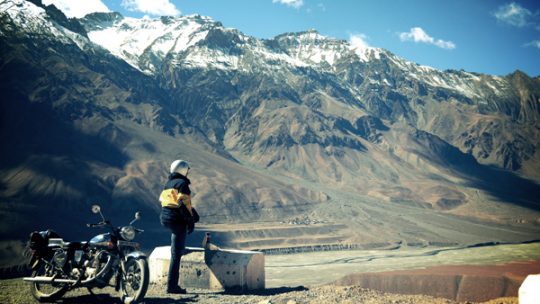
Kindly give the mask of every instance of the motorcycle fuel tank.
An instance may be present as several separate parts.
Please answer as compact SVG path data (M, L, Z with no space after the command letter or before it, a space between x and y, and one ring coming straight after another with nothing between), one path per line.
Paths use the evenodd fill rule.
M105 234L101 234L94 237L89 241L89 245L92 247L102 248L107 249L105 248L110 248L112 244L112 239L110 233L103 233Z

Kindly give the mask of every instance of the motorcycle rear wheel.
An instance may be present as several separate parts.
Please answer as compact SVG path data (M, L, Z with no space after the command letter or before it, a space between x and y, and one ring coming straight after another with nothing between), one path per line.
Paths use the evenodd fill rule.
M149 283L149 269L147 260L144 258L129 258L125 264L125 269L126 273L123 275L122 280L120 286L123 294L122 299L125 303L138 302L143 299L147 291Z
M68 290L69 286L64 283L55 283L49 284L33 282L31 285L31 293L34 298L40 302L52 302L57 300L61 298ZM43 276L47 276L49 277L54 275L54 273L51 266L42 262L35 271L32 272L32 277Z

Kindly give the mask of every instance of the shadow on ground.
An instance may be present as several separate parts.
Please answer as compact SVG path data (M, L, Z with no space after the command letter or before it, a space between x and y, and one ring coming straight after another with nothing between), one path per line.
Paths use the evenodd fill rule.
M246 291L231 289L233 290L227 290L221 293L221 294L228 295L249 295L266 296L270 296L297 291L305 291L309 289L303 286L298 286L296 287L283 287L267 288L262 290L258 290Z
M73 304L83 304L81 303L90 304L122 304L121 298L108 295L82 295L84 296L79 296L64 298L56 303ZM159 298L151 296L147 297L141 302L136 302L139 304L164 304L193 303L197 303L199 296L196 294L190 294L186 295L183 295L179 298L169 298L167 297Z
M189 293L185 295L163 295L163 297L153 294L148 295L142 302L137 302L140 304L161 304L196 303L207 298L215 298L231 296L272 296L297 291L305 291L309 289L301 285L296 287L283 287L269 288L261 290L248 291L236 290L230 290L214 293L206 291ZM89 295L83 295L63 298L56 303L71 304L79 304L83 303L88 304L121 304L122 302L118 296L106 294L99 294Z

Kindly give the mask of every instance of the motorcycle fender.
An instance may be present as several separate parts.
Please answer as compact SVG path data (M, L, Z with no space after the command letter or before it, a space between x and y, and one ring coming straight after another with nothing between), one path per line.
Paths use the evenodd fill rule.
M129 258L146 258L147 256L144 252L140 251L133 251L127 254L126 254L125 258L126 262Z

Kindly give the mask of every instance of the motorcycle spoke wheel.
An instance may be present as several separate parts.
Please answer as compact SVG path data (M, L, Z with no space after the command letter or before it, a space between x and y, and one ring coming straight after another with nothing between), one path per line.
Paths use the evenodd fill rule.
M124 297L124 302L137 301L142 299L146 293L148 286L149 274L147 261L144 259L140 259L130 258L125 265L125 273L122 279L121 285Z
M55 283L49 284L33 282L31 288L32 294L37 300L42 301L50 301L55 300L63 296L67 291L68 285L64 283ZM37 270L33 272L32 277L44 276L49 277L54 276L55 272L51 268L49 265L43 263Z
M37 283L33 283L35 284L35 288L38 293L45 297L50 296L65 288L64 284L51 284Z

